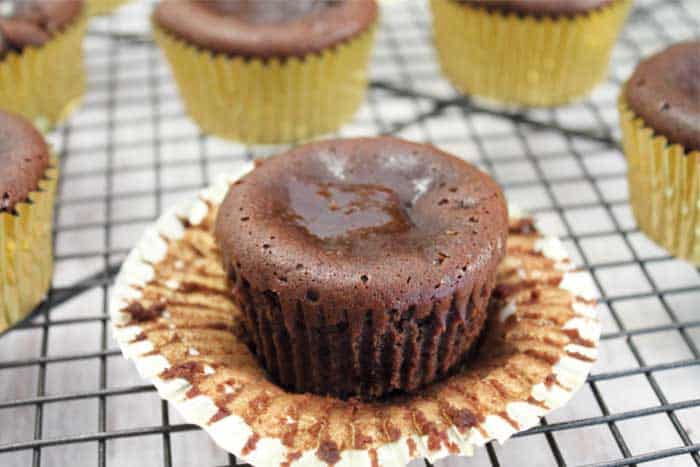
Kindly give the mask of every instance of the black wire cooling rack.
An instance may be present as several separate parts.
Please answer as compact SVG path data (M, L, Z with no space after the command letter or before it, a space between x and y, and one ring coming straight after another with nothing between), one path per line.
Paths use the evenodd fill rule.
M521 111L496 109L459 97L439 74L431 41L428 7L421 1L395 1L386 5L372 65L372 79L366 104L340 136L389 134L436 144L477 164L500 181L511 201L536 214L544 228L562 237L576 260L587 268L599 294L604 331L601 344L602 356L587 384L567 406L502 446L490 444L469 460L448 459L448 465L637 465L700 466L700 271L654 247L636 228L627 201L624 157L620 151L616 99L620 87L640 58L676 41L700 36L700 3L696 0L639 0L614 51L610 78L584 102L558 109ZM0 466L71 466L234 465L237 459L216 448L201 429L183 422L121 356L109 334L107 306L111 284L120 262L143 230L166 207L208 185L213 176L245 160L275 152L278 148L245 147L202 135L184 114L166 64L144 28L148 4L93 21L86 44L90 89L80 110L50 137L60 156L61 175L56 216L56 269L53 290L31 319L0 337ZM130 30L132 19L141 25Z

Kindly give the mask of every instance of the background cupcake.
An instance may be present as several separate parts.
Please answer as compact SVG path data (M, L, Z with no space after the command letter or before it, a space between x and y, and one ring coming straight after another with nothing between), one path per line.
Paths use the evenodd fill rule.
M24 317L44 298L49 288L53 263L51 229L53 214L53 202L57 174L47 146L41 135L28 121L15 115L0 111L0 332Z
M86 0L87 12L89 16L101 15L109 13L121 6L127 3L130 0Z
M442 70L458 89L467 94L489 98L511 104L531 106L550 106L566 103L587 94L606 74L611 51L631 4L631 0L564 0L504 1L486 0L470 1L448 0L431 0L434 22L435 41Z
M315 1L311 0L288 2L227 1L205 2L165 0L158 5L153 17L155 36L169 60L187 110L206 133L247 142L274 143L304 139L334 130L353 115L363 99L366 86L366 68L372 43L374 25L377 19L377 6L374 0Z
M625 153L628 161L628 174L631 206L640 228L649 236L672 253L700 265L700 40L674 45L640 63L626 84L619 100L619 107Z
M85 75L83 61L82 42L86 26L82 0L31 0L27 1L0 1L0 99L0 108L20 114L32 120L46 120L51 127L64 118L78 103L85 90Z

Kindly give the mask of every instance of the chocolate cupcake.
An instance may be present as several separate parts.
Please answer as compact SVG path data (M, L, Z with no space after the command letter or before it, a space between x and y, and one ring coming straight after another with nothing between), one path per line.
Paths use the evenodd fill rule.
M52 268L52 250L51 229L56 173L47 145L39 132L26 120L18 116L0 111L0 332L23 318L43 299L49 287Z
M700 64L700 41L676 44L640 63L624 87L619 103L624 149L628 162L628 175L631 207L642 231L675 255L700 264L700 205L697 201L700 191Z
M271 143L299 140L334 130L351 117L362 102L366 86L366 71L378 10L375 0L309 0L289 2L271 2L258 0L202 1L163 0L157 7L153 19L155 37L168 58L187 110L204 131L219 136L246 142Z
M413 391L448 374L474 347L486 318L486 306L494 285L496 268L504 253L507 233L507 209L500 188L485 174L461 160L431 147L388 138L325 141L303 146L267 161L232 186L219 211L215 233L231 283L233 299L243 312L254 350L274 381L291 390L344 397L378 397L394 391Z
M475 1L453 0L431 0L434 22L435 40L442 69L445 75L464 93L487 98L510 104L533 106L551 106L563 104L584 96L606 75L611 51L631 4L631 0L479 0Z
M116 9L129 2L129 0L86 0L87 7L87 11L89 16L103 15L108 14L112 12Z
M0 108L22 115L30 119L43 121L52 126L68 115L78 102L85 90L85 75L83 65L82 42L86 25L82 0L5 0L0 3Z

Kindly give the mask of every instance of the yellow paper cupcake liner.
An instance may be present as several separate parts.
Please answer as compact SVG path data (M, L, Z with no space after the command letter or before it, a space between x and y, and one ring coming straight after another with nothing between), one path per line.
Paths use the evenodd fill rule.
M510 104L533 106L551 106L569 102L586 94L605 77L612 48L631 5L631 0L616 0L607 7L571 18L567 17L558 18L526 16L489 11L452 0L430 0L433 13L435 42L443 72L460 91Z
M87 12L88 16L93 16L106 14L111 12L126 3L130 0L87 0L86 4L87 8Z
M302 58L275 58L264 60L215 54L199 49L176 38L154 23L154 35L169 61L187 111L206 133L248 143L279 143L303 140L335 130L355 113L363 101L367 83L366 70L373 42L374 27L352 40L317 54L310 54Z
M16 206L15 213L4 212L0 213L0 333L15 324L31 312L44 298L50 286L53 265L52 242L52 227L54 198L58 173L56 160L52 158L50 167L39 184L39 190L29 193L29 201L20 203Z
M0 108L22 115L33 121L46 120L51 127L60 122L76 107L85 91L85 75L82 43L87 24L87 15L82 15L76 22L53 38L45 45L38 47L29 47L18 53L12 52L0 61Z
M640 228L645 234L674 255L700 265L700 151L686 151L684 147L678 144L671 145L665 137L657 134L639 117L629 108L623 93L618 102L623 138L623 145L628 164L628 178L630 202L635 217Z

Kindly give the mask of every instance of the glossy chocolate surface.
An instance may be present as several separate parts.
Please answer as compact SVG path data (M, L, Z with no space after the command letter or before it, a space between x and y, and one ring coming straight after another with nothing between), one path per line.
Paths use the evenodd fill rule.
M318 239L329 241L347 239L351 237L366 238L374 235L405 232L412 227L410 219L394 191L382 185L325 183L304 182L294 178L289 184L289 211L286 217L289 221L302 227L312 236Z

